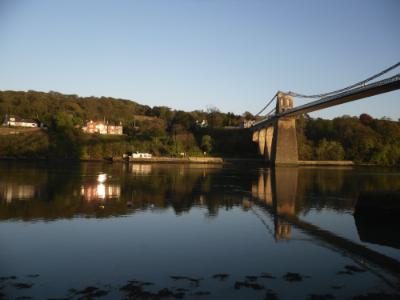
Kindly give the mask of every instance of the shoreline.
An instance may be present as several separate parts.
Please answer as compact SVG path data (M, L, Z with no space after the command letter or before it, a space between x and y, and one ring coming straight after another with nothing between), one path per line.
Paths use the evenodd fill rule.
M115 163L165 163L188 164L224 164L226 161L226 159L221 157L187 157L183 158L175 157L163 157L141 158L132 158L128 161L122 158L115 158L91 159L87 159L69 160L61 159L57 160L45 158L28 158L6 157L0 157L0 161L14 161L47 162L74 162L78 163L82 162Z
M269 163L257 158L252 158L218 157L214 156L206 157L163 157L144 158L132 158L128 161L118 157L119 158L88 159L69 160L61 159L34 158L0 157L0 161L13 161L36 162L56 162L60 163L67 162L71 162L78 163L82 162L113 163L146 163L150 164L159 163L184 164L221 164L244 163L258 164L273 167ZM307 161L299 160L297 164L291 164L286 166L293 167L369 167L400 168L397 166L387 166L364 163L356 163L352 161Z
M118 160L113 159L112 162L116 162L135 163L175 163L206 164L222 164L226 161L221 157L185 157L181 158L169 157L154 157L150 158L131 158L128 160L120 159L116 159Z

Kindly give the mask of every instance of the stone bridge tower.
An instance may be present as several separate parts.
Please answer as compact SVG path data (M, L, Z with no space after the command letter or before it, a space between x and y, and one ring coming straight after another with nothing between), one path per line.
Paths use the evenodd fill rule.
M253 141L258 143L259 154L267 161L275 165L289 165L298 163L298 150L297 146L296 121L294 117L281 117L274 120L273 122L266 126L258 129L253 133ZM279 91L277 95L276 110L276 114L282 113L289 109L293 108L293 101L292 97Z
M296 119L293 117L282 117L278 118L274 124L271 154L271 161L275 164L298 164L298 147L297 142L296 123ZM281 113L292 108L293 108L293 101L292 97L281 92L279 92L277 96L276 111L277 114Z

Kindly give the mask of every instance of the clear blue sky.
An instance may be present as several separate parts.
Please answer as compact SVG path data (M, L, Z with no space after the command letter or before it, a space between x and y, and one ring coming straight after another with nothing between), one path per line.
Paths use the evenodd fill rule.
M133 1L67 0L63 1L45 0L0 0L0 90L31 90L46 91L53 90L69 94L121 97L152 106L162 105L185 110L205 109L211 104L223 111L256 113L277 90L316 93L337 89L363 79L399 61L400 57L400 0L291 1L231 0L153 0ZM396 119L400 118L400 90L313 113L312 115L329 118L345 114L356 115L366 112L376 117L388 116Z

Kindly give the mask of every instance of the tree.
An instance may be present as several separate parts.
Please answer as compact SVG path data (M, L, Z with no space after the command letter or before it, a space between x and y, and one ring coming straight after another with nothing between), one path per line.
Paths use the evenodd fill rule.
M335 141L327 141L326 139L322 139L318 146L316 150L316 155L318 160L343 160L345 155L344 149L343 148L341 144Z
M254 115L247 111L243 114L243 117L247 120L252 120L254 119Z
M172 124L177 125L181 125L184 129L188 130L192 127L195 122L193 118L190 114L183 111L177 111L172 121Z
M207 108L208 115L207 117L207 121L210 127L213 128L219 128L223 126L224 120L224 114L220 112L218 108L213 106L211 106Z
M80 129L74 127L73 120L73 116L65 113L59 112L54 117L49 128L50 150L49 156L56 159L77 159L81 158L83 141L82 138L82 133Z
M204 152L209 153L212 151L212 140L211 136L207 135L205 135L202 137L201 148Z
M370 124L373 120L373 118L368 114L364 113L360 115L359 118L359 119L361 122L362 123L366 125Z

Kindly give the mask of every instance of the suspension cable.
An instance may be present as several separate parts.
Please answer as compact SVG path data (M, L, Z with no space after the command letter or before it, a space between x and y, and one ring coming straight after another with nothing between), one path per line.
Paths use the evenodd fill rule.
M305 95L298 93L290 91L285 94L287 94L293 97L308 98L322 98L335 94L342 92L364 85L368 82L373 80L400 66L400 62L397 63L382 71L362 81L356 83L344 88L330 92L321 94L311 95Z
M266 114L266 117L270 116L274 111L275 113L276 108L274 107L273 109Z
M265 106L261 109L262 110L258 112L255 116L256 117L260 115L274 100L277 96L277 92L273 97L266 105L267 106Z

